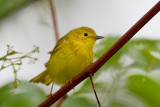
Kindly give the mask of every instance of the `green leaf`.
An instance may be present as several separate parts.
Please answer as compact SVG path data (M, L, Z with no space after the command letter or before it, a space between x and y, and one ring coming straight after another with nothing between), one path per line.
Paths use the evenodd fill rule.
M17 52L13 50L14 51L12 51L6 55L9 55L7 56L18 54L20 54L20 52Z
M96 107L99 105L97 104L93 101L90 99L89 99L82 97L77 97L79 96L75 97L70 96L62 103L62 107Z
M149 105L149 107L160 107L160 100L159 102L160 96L160 84L159 84L150 78L146 76L140 75L134 75L130 77L129 76L128 88L130 91L136 95L143 101Z
M31 83L26 82L22 82L16 89L13 87L13 83L10 83L4 86L0 87L0 107L35 107L39 104L46 99L46 94L37 86Z
M32 0L0 0L0 19L1 19L11 13L23 6L31 1Z

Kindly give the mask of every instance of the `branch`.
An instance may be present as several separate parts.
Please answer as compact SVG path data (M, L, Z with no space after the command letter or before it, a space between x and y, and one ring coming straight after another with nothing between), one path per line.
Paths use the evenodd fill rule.
M50 0L50 5L52 17L52 20L54 28L55 36L57 42L59 38L58 28L57 24L56 15L54 3L54 0Z
M96 99L99 106L100 107L101 107L101 105L97 95L93 81L92 76L94 75L90 74L89 75L90 79L93 90L95 94Z
M52 95L55 97L51 98L53 97L47 99L38 106L39 107L48 107L54 103L68 92L81 82L88 77L89 77L89 74L93 74L105 63L120 49L123 45L127 43L127 41L129 41L140 29L160 11L160 0L156 5L143 16L140 20L125 33L111 48L102 56L95 62L88 67L81 73L72 79L72 84L69 82L60 89L55 93Z

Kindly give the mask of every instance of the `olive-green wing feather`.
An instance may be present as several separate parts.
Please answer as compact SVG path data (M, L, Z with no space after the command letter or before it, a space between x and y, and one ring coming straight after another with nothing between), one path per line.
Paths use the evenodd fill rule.
M30 81L30 82L39 83L43 83L47 85L49 85L52 81L52 79L46 70L44 71L35 77L31 80Z
M59 40L58 41L55 46L53 50L50 52L48 53L52 54L59 50L60 48L61 50L61 45L63 47L65 43L69 38L68 35L66 35Z

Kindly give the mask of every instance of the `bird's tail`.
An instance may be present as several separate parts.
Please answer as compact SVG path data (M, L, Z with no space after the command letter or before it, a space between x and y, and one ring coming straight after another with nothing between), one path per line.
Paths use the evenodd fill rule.
M47 85L49 85L53 80L52 79L46 70L44 71L35 77L31 80L30 81L30 82L39 83L43 83Z

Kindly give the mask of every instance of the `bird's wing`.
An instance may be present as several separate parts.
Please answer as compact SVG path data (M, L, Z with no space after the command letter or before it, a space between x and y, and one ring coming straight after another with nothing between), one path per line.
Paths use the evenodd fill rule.
M68 38L69 37L65 36L63 37L59 40L58 41L55 46L53 50L48 53L52 54L55 53L57 51L61 48L67 43Z

